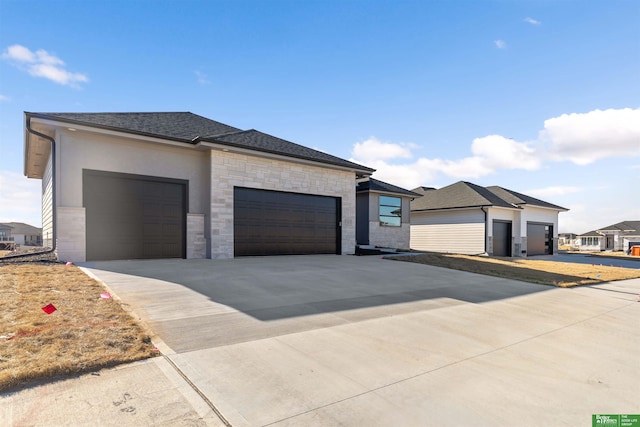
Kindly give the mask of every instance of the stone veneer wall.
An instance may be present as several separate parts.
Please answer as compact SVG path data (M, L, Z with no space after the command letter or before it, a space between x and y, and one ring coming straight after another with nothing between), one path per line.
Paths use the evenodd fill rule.
M86 215L84 207L57 207L56 214L56 224L57 222L56 236L57 246L55 250L58 260L63 261L82 262L86 262Z
M369 234L369 244L398 249L409 249L410 243L410 223L404 223L399 227L381 226L378 221L370 221Z
M234 187L241 187L302 193L337 197L341 198L342 220L342 254L353 254L355 249L355 174L351 172L310 165L227 152L211 150L211 231L210 242L212 259L233 257L234 251L233 220L233 205Z
M201 259L206 257L206 241L204 229L205 225L205 214L187 214L187 232L186 241L187 249L186 258L189 259L196 258Z

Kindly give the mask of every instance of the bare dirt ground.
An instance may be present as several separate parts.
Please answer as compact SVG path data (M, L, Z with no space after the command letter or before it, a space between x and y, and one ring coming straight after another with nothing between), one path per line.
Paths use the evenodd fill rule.
M426 264L499 277L561 287L568 287L635 278L640 278L640 270L626 268L597 265L568 263L542 260L520 259L489 257L451 254L428 253L394 257L385 257L393 260Z
M86 275L77 267L51 263L22 263L18 264L0 264L0 392L34 380L91 371L104 367L151 357L158 355L148 335L130 314L125 311L119 301L107 297L107 290L100 284ZM46 314L42 308L51 304L57 309L50 314Z

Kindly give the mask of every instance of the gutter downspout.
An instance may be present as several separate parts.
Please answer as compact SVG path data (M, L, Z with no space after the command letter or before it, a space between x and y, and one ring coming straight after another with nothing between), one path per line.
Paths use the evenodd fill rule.
M52 177L51 175L52 185L52 245L51 249L44 251L5 257L8 259L20 258L53 253L56 249L57 245L56 224L56 173L55 150L55 141L52 137L34 130L31 127L31 117L27 115L26 125L26 129L29 133L40 137L50 141L51 147Z
M480 208L484 213L484 223L485 227L484 240L484 251L488 256L488 211L485 210L485 206L481 206L481 208Z

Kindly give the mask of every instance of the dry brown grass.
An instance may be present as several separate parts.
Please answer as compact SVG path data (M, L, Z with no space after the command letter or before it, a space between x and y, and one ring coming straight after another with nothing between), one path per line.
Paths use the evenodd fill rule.
M12 252L13 251L4 250L0 250L0 257L3 257L8 254Z
M89 371L103 367L150 357L157 355L149 337L138 323L122 307L118 300L101 298L101 293L107 292L103 286L87 276L78 267L61 265L20 264L0 266L0 392L32 380ZM41 308L52 303L58 310L48 316Z
M589 264L580 264L528 259L512 259L474 256L451 254L426 253L409 256L390 257L395 260L426 264L487 275L529 282L562 287L570 287L579 285L594 284L611 281L636 278L640 278L640 270Z

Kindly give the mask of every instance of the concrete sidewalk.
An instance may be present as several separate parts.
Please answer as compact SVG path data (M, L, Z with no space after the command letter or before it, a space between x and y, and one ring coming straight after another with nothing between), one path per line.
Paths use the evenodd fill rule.
M640 327L640 279L572 289L553 288L375 257L312 256L308 257L247 258L223 261L185 260L89 263L86 270L100 278L155 330L157 343L168 360L158 358L134 366L149 372L158 396L175 396L175 418L153 418L154 406L142 407L136 419L118 418L119 425L161 424L184 418L186 425L221 425L211 405L234 426L297 425L439 425L588 425L593 413L640 413ZM14 421L26 414L36 395L31 388L8 397ZM93 397L92 409L113 410L115 398L107 394ZM68 390L53 396L40 411L43 420L59 406ZM116 388L120 394L145 389L145 379L129 376L131 386ZM68 380L70 390L89 386L85 378ZM96 415L93 425L110 424L115 418ZM71 410L70 424L84 424L85 418ZM154 403L140 395L138 402Z
M225 426L216 414L164 357L127 364L53 382L45 382L0 396L0 426L138 426L143 425L166 426Z

